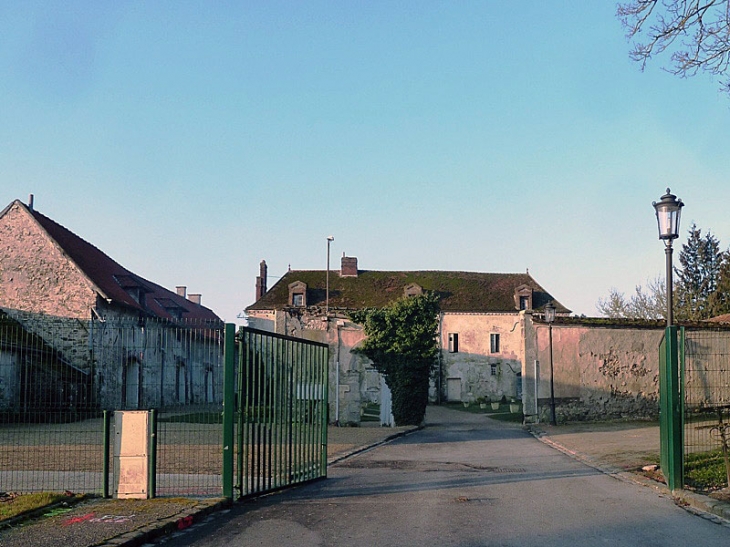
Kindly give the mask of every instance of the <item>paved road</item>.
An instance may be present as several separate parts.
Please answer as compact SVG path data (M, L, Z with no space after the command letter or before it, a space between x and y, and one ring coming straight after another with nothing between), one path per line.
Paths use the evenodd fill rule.
M203 524L164 541L172 545L281 547L288 546L489 546L676 546L699 545L705 547L730 545L730 529L686 512L651 489L606 476L539 442L517 427L498 423L481 416L442 409L430 420L438 423L406 437L344 461L330 468L330 479L241 505Z

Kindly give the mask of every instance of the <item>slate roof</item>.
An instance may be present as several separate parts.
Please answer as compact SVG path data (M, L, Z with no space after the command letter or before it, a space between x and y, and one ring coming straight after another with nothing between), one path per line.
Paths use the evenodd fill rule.
M29 208L19 200L14 201L29 213L95 286L102 297L116 303L146 314L169 319L177 318L167 310L181 311L182 319L222 321L211 309L192 302L174 292L141 277L125 268L96 247L56 222L35 210ZM134 289L146 293L145 306L140 305L126 289ZM13 204L11 203L0 215L1 217ZM171 303L178 308L164 307Z
M330 287L329 308L334 309L360 309L370 307L382 307L404 295L404 288L411 283L419 284L424 290L437 292L441 297L440 304L442 311L494 313L517 312L514 299L515 289L523 284L533 289L533 309L540 310L551 300L559 313L566 314L571 312L557 301L528 274L506 273L486 273L447 271L381 271L359 270L357 277L340 277L339 272L330 270ZM261 299L245 309L250 310L280 310L288 307L289 284L300 281L307 285L307 307L325 306L326 294L326 270L288 271Z

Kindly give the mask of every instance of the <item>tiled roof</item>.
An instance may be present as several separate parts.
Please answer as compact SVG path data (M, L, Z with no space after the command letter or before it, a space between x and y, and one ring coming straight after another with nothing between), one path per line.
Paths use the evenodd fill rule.
M414 282L427 291L436 291L441 297L440 305L443 311L462 312L516 312L514 295L516 288L525 284L533 290L533 309L540 309L550 301L554 302L558 312L562 314L571 312L552 298L529 274L460 272L452 271L378 271L360 270L357 277L340 277L338 271L330 271L329 282L330 287L329 302L330 309L359 309L369 307L382 307L404 295L404 288ZM322 270L289 271L259 300L246 310L279 310L288 307L289 284L299 280L307 285L307 307L325 306L326 294L326 271Z
M210 309L192 302L181 296L141 277L125 268L94 246L64 227L37 211L30 209L17 199L16 202L30 214L98 289L103 297L119 304L163 318L175 318L160 302L172 302L183 311L181 319L206 320L220 321L219 317ZM141 306L126 289L133 287L146 294L145 307Z
M720 323L730 323L730 314L725 314L717 316L707 319L707 322Z

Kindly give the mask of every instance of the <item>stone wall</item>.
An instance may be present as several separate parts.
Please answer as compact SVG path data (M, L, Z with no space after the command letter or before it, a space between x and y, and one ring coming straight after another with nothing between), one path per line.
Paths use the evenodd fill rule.
M658 348L665 329L655 328L604 327L591 325L562 325L558 323L552 327L552 352L557 421L656 418L658 414ZM549 414L550 390L550 328L545 323L531 323L531 338L526 339L525 397L525 413L530 420L547 421ZM537 378L537 406L535 406L535 378Z
M71 262L41 228L33 217L17 203L13 203L5 214L0 219L0 307L42 313L55 316L89 319L90 310L96 303L96 293L90 282Z
M524 350L522 318L524 314L511 313L506 314L445 313L441 317L440 343L442 347L440 369L442 400L472 402L482 397L498 400L504 397L508 398L517 397L521 389L519 379L521 375ZM492 352L492 335L497 335L499 339L498 351ZM458 347L455 352L453 335L458 335Z
M19 396L18 392L20 375L18 361L18 355L16 352L0 350L0 412L8 410L12 410L19 407Z

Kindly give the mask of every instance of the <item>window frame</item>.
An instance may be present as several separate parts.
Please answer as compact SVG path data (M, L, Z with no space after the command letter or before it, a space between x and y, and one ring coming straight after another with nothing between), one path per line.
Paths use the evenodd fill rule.
M501 352L501 348L500 333L490 333L490 354L497 354Z
M449 353L459 353L459 337L458 333L448 333L447 342L448 342L447 347Z

